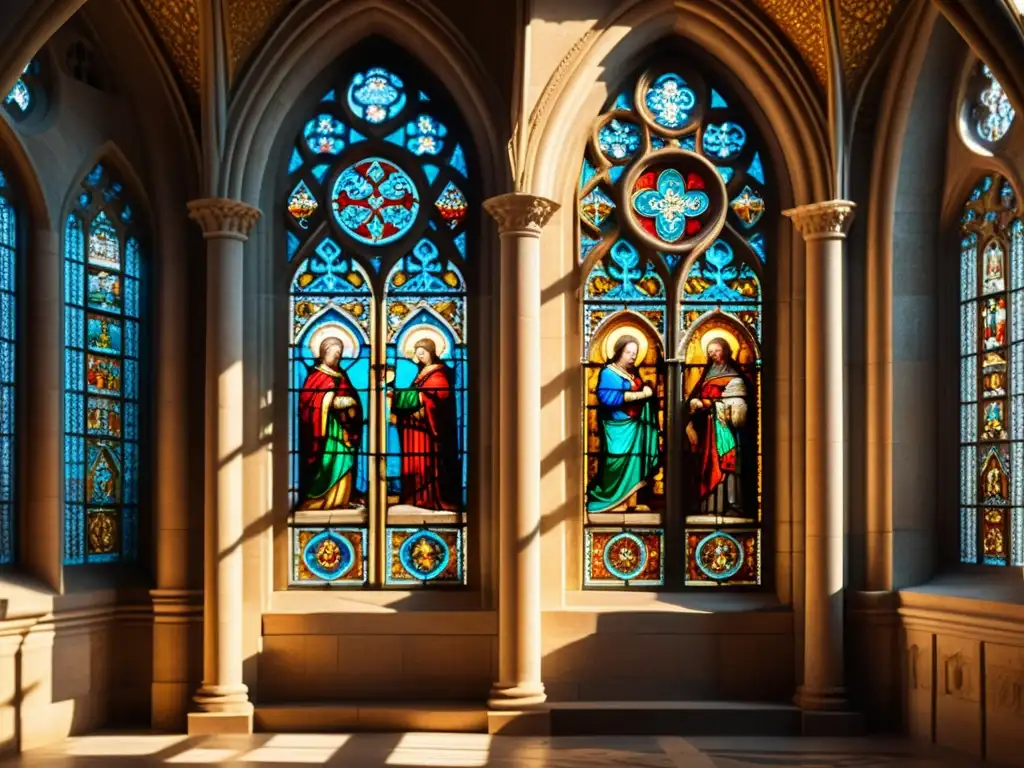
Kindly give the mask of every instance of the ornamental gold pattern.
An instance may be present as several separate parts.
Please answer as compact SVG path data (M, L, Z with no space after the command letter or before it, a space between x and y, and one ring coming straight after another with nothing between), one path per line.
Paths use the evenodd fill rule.
M844 75L847 85L854 89L863 80L871 58L893 13L899 4L899 0L839 0L839 35L843 58Z
M230 74L230 80L234 81L240 71L265 38L275 21L281 19L289 7L295 5L294 0L224 0L226 33Z
M823 0L754 0L754 4L773 20L786 37L790 39L800 54L809 66L822 86L827 83L827 64L826 51L827 39Z
M145 10L186 86L198 94L200 85L198 0L140 0L142 6Z

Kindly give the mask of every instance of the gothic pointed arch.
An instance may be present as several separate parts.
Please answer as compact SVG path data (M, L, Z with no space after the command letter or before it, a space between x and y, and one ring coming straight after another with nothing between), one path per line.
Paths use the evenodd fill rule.
M733 89L712 71L673 46L665 46L625 80L593 124L578 179L578 254L583 291L582 316L585 369L584 586L628 588L754 586L762 584L763 476L762 351L764 328L763 291L771 282L777 248L770 210L776 205L775 182L765 143Z
M140 488L144 465L143 452L144 415L139 412L143 385L141 373L147 356L146 305L147 233L143 224L146 213L138 182L116 147L107 146L71 192L63 230L64 278L64 565L95 563L130 562L138 557Z
M294 586L395 587L466 584L467 536L474 514L468 493L470 288L479 276L479 163L463 116L446 89L410 54L378 37L354 47L331 71L318 100L301 119L288 155L280 201L284 229L277 269L290 294L288 377L290 584Z

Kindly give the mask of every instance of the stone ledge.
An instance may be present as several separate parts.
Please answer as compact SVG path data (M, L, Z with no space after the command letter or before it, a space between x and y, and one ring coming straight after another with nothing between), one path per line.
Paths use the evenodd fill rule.
M257 705L255 709L256 730L266 732L404 732L419 731L465 733L487 733L488 719L486 707L481 703L427 702L411 705L365 702L324 703L307 703L271 705Z

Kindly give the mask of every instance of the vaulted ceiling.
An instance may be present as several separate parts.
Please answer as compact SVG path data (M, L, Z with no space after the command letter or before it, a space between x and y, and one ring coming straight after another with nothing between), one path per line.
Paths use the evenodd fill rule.
M903 0L839 0L838 26L845 78L848 86L856 88L868 70L868 66L882 39L884 30ZM185 85L195 93L199 88L199 0L139 0ZM823 87L827 77L826 50L827 41L825 3L832 0L754 0L754 2L791 42ZM268 35L272 27L299 0L221 0L224 5L224 21L231 80L235 78Z

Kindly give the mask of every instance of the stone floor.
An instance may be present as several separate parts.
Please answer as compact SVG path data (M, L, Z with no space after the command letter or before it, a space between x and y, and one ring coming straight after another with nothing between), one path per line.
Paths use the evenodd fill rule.
M323 765L357 768L399 767L462 768L497 765L507 768L599 768L624 765L633 768L876 768L995 768L990 764L895 739L816 739L728 737L561 737L557 738L491 737L486 735L417 733L413 734L295 734L192 738L170 735L95 735L73 738L56 747L39 749L0 762L0 766L64 766L76 768L113 768L162 765L179 766L215 764L241 766L273 765L277 767Z

